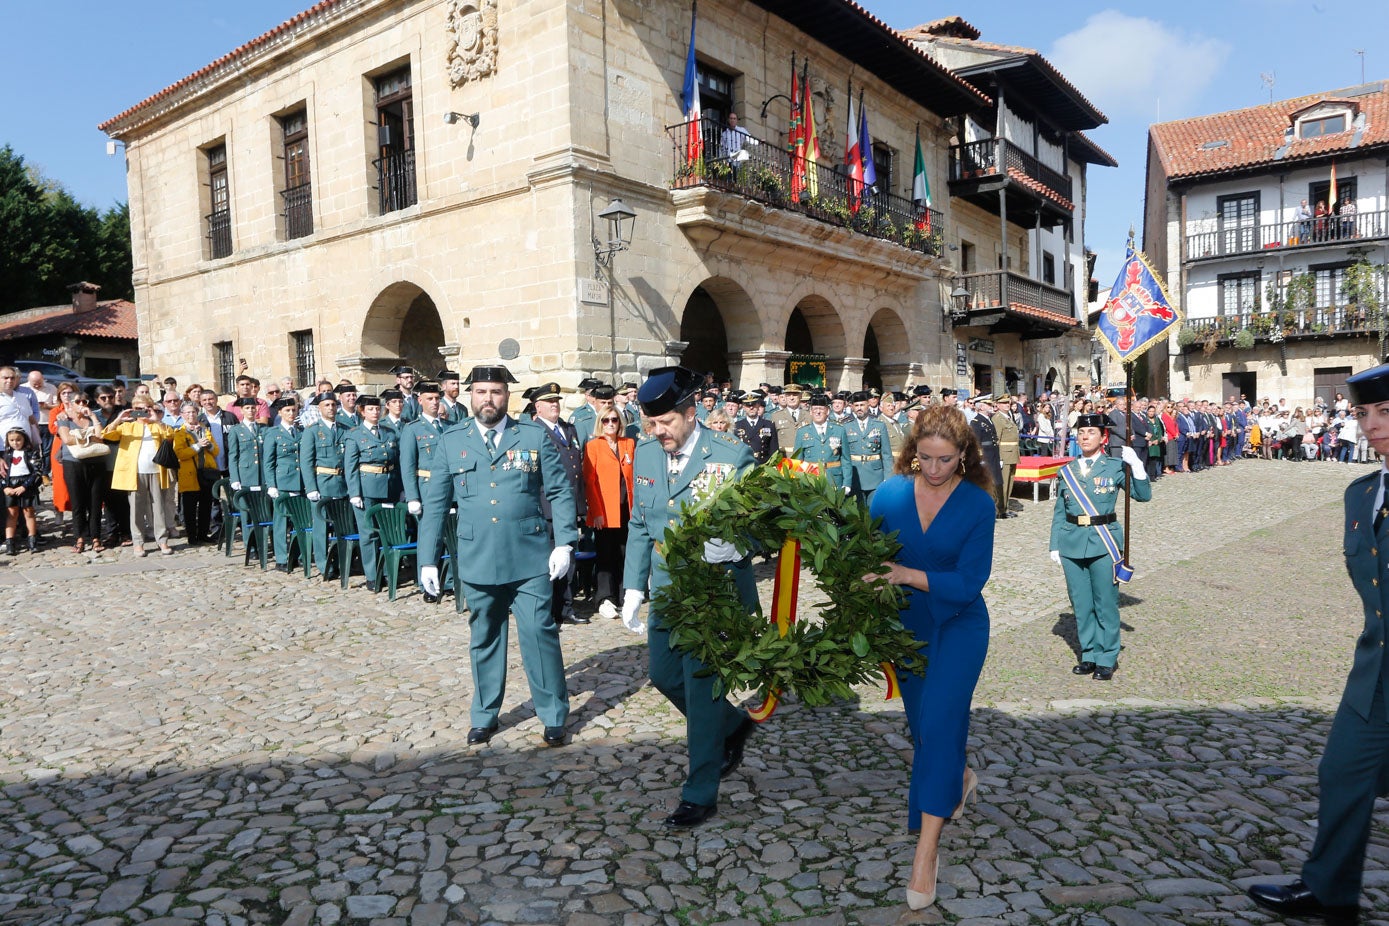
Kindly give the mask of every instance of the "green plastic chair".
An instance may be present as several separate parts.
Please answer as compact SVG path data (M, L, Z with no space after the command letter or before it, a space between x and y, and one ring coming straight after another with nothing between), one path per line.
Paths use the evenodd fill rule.
M282 495L275 502L285 513L290 525L290 533L287 539L289 545L287 562L290 569L294 568L297 559L302 562L305 579L310 577L313 564L312 547L312 505L304 495ZM276 538L277 542L282 538Z
M224 477L216 481L212 486L213 495L221 509L222 521L222 535L218 543L223 546L225 556L232 557L236 531L241 531L243 543L246 539L240 512L235 507L230 486L230 480Z
M461 614L468 610L462 588L462 584L457 574L458 555L457 544L457 529L458 517L456 509L450 509L445 518L442 539L444 550L441 555L440 572L440 587L441 591L451 587L455 597L455 611Z
M348 589L354 555L360 560L360 536L357 532L354 510L347 498L321 499L318 504L329 529L329 542L337 554L337 569L342 588ZM325 570L324 581L330 580L329 573Z
M388 587L388 598L393 602L396 598L401 564L404 558L417 556L417 543L409 538L407 532L407 510L404 506L389 504L374 504L368 509L367 516L378 535L380 563L378 570L377 590L381 587L380 577L384 576Z
M273 518L271 500L265 492L243 489L233 493L233 501L242 515L242 530L245 547L243 565L249 565L253 554L258 554L261 570L267 569L267 564Z

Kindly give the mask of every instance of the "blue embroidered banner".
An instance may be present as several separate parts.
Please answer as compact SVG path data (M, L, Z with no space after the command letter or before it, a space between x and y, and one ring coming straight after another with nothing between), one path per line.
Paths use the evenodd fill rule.
M1181 323L1181 316L1170 304L1164 288L1141 253L1134 250L1130 241L1124 263L1096 324L1096 336L1120 362L1130 362L1171 333Z

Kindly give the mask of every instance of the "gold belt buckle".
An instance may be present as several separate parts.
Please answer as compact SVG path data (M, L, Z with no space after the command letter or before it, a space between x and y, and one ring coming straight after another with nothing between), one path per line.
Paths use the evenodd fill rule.
M1091 526L1091 517L1088 515L1082 515L1077 517L1077 524L1081 526Z

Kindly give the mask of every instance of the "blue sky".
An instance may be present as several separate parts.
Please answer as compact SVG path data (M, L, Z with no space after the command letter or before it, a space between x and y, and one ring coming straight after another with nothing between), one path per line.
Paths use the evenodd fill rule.
M1120 161L1120 168L1092 170L1086 242L1101 254L1097 274L1104 289L1113 281L1128 225L1141 226L1147 126L1152 122L1253 105L1269 100L1260 73L1274 74L1274 96L1284 98L1360 83L1362 48L1367 80L1389 78L1389 31L1384 28L1384 0L1177 0L1145 5L1072 0L1064 4L1010 1L987 4L939 4L908 0L858 0L890 25L901 28L959 12L990 40L1036 48L1046 54L1111 120L1091 136ZM130 3L60 0L23 4L7 12L7 33L30 39L11 42L0 62L0 84L8 89L0 103L0 144L9 144L84 203L103 209L126 198L122 157L108 158L97 124L311 5L312 0L136 0Z

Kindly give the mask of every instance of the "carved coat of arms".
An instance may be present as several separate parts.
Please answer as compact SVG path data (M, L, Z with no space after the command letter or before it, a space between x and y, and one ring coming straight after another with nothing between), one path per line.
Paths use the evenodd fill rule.
M451 85L456 89L466 83L492 74L496 68L498 23L497 0L448 0L448 29L451 37L448 64Z

